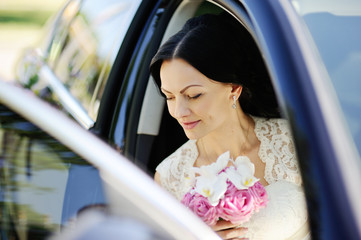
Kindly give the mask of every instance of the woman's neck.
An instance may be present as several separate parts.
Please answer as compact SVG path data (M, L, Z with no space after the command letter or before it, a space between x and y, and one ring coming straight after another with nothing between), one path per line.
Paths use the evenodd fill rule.
M235 158L241 155L247 155L247 153L251 151L255 143L254 140L255 135L254 132L254 122L252 118L241 111L237 111L237 115L221 128L199 139L197 142L199 153L199 158L200 162L196 165L206 165L216 161L219 155L229 150L231 157Z

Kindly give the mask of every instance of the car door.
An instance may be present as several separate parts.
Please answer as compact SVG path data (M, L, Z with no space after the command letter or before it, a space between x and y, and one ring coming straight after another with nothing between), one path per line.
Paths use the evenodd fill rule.
M0 192L1 208L1 220L0 233L1 239L43 239L58 231L73 219L84 209L93 206L104 206L107 202L105 197L98 170L92 165L73 152L32 123L26 120L3 105L0 106L0 145L1 153L0 178L1 188Z

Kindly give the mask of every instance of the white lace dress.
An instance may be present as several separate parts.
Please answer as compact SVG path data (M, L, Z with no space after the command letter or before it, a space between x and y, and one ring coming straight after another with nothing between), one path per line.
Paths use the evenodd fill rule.
M265 187L269 198L268 206L252 216L251 220L241 226L248 228L247 236L242 236L254 240L281 240L285 239L300 240L311 239L308 227L308 218L304 194L301 186L302 182L299 171L298 165L294 151L294 147L288 126L287 121L282 119L267 119L253 117L255 124L255 132L260 142L259 157L265 164L265 179L269 185ZM160 181L162 186L179 200L192 188L188 180L191 170L198 156L198 152L196 140L189 140L175 152L163 161L156 169L160 176Z

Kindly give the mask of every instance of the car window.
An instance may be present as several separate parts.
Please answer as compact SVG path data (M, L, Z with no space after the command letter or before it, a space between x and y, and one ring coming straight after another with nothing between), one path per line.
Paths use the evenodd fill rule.
M55 35L48 56L49 63L58 78L68 88L70 92L81 104L88 113L91 118L95 121L98 110L100 98L101 98L105 84L123 39L141 1L125 0L120 1L116 0L94 1L96 0L85 0L83 1L72 1L63 12L59 20L56 24L58 31Z
M50 234L59 231L62 226L70 222L83 209L93 206L104 206L106 202L102 184L97 169L41 130L0 104L0 193L1 217L0 227L2 239L44 239Z
M359 154L361 154L361 83L360 79L361 71L361 30L359 26L361 25L361 6L358 0L349 0L346 5L342 0L332 0L326 2L317 4L313 1L294 1L295 8L305 21L307 27L316 45L318 51L325 65L327 71L335 90L349 128L357 147Z

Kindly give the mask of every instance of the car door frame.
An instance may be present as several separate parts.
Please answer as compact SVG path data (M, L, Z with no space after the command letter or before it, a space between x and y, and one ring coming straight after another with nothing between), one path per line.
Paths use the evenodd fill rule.
M302 23L290 1L278 0L270 0L262 2L262 5L253 0L243 0L243 5L247 11L255 28L258 43L264 56L283 110L291 125L302 174L307 200L313 239L360 239L360 212L357 201L361 196L355 190L360 183L360 173L357 162L358 156L352 147L353 144L343 125L339 105L334 96L327 74L324 70L317 54L311 50L313 46L307 35L303 30Z

